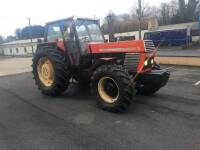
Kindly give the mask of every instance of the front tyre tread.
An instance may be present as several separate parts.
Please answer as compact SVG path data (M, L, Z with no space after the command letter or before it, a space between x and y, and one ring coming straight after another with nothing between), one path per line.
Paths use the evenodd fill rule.
M91 78L91 89L97 99L97 103L99 107L107 111L114 112L122 112L126 111L131 104L133 95L135 94L134 89L134 85L132 82L131 78L128 73L122 66L116 65L106 65L99 67L93 74ZM104 76L108 76L112 78L117 82L120 92L120 94L118 100L114 103L106 103L106 102L102 100L98 92L97 85L99 80Z

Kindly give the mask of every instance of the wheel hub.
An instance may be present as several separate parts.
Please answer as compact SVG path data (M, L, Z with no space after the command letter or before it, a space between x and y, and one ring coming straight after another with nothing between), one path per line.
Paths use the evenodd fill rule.
M117 84L114 79L113 79L109 77L103 77L99 80L98 85L98 91L101 98L107 103L112 103L116 102L119 96L119 88Z
M37 69L40 81L46 86L48 87L52 85L54 81L54 77L55 75L53 66L51 62L48 58L44 57L43 58L39 58L41 59L39 60Z

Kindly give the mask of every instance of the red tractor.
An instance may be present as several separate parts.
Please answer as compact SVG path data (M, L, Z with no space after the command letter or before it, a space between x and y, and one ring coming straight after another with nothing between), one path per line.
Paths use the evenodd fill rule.
M155 51L155 47L152 41L145 41L141 40L135 41L114 42L106 43L100 29L98 20L71 17L71 18L50 22L46 24L45 41L46 42L38 44L36 52L33 58L33 63L32 65L34 78L36 82L36 84L43 94L54 96L61 94L68 88L71 79L74 79L84 85L90 84L92 91L96 97L97 103L104 110L115 112L123 112L129 107L135 93L146 95L152 95L167 83L170 75L168 71L160 69L160 67L154 62Z

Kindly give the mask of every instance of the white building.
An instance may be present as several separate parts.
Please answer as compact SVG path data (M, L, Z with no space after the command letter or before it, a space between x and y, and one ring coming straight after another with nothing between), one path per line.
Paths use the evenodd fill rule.
M3 48L0 48L0 55L3 55Z
M177 24L169 25L154 27L155 30L152 30L155 31L171 30L176 29L185 29L189 28L193 30L199 30L198 26L198 22L190 22L192 23L187 23ZM132 32L116 33L114 34L115 38L117 38L125 36L133 36L135 40L139 40L139 32L137 31L132 31ZM141 35L142 33L142 40L143 38L145 33L148 32L152 32L152 31L151 29L150 31L148 30L142 30ZM194 42L199 40L199 36L192 36L192 41L194 41ZM109 38L109 36L107 35L105 35L105 39L108 40ZM151 23L148 24L152 25ZM150 29L150 27L148 28Z
M17 56L31 56L33 52L35 52L37 47L38 41L38 37L37 39L33 39L31 44L31 40L30 39L26 40L19 40L6 43L0 44L0 55ZM43 38L40 38L40 40L43 40Z

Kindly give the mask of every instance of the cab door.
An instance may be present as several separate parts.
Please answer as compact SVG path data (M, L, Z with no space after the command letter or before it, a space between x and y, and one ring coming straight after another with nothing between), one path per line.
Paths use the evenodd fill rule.
M61 27L64 40L65 47L68 55L69 55L70 59L71 59L72 65L77 66L79 65L80 53L80 49L78 41L76 37L76 35L73 24L72 22L69 22L65 21L67 22L62 22L60 23L60 27Z

